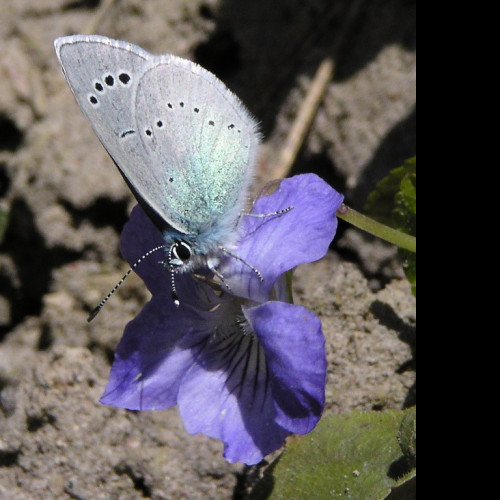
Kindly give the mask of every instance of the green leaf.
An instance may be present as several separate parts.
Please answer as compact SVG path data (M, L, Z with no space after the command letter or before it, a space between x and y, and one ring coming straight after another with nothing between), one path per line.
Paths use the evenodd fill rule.
M400 190L395 196L393 216L397 227L401 230L416 237L416 173L404 177L401 181Z
M368 197L365 210L369 215L383 223L390 225L394 225L394 219L395 199L397 194L400 193L402 182L409 176L416 175L416 157L406 161L404 165L391 171L388 176L381 180L377 185L375 189Z
M368 198L366 209L373 217L406 233L416 237L416 157L406 161L404 165L390 172L388 176L380 181ZM416 297L416 254L399 248L399 254L406 276L412 287L412 292Z
M3 241L8 222L8 213L1 206L0 209L0 245Z
M393 214L394 220L398 229L416 237L416 170L415 173L410 173L402 178L400 186L400 190L395 197L395 206ZM416 296L416 254L399 248L399 254L402 261L404 271L407 278L411 285L413 294Z
M338 498L354 500L384 500L393 489L416 476L416 469L412 468L413 460L408 459L400 443L407 443L408 427L407 417L415 413L415 408L406 411L368 412L357 412L327 417L322 420L314 431L307 435L294 438L283 453L268 469L250 495L250 500L258 500L267 498L271 500L298 499L317 500ZM407 422L406 427L402 431L402 422ZM411 444L411 449L416 451L416 445ZM408 442L413 443L411 436Z
M416 408L415 410L406 414L403 419L398 434L398 440L402 453L413 467L416 463L417 448L416 437Z

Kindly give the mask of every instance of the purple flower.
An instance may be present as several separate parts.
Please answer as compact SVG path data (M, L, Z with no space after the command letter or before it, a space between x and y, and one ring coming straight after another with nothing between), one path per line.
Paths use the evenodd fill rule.
M138 410L165 409L177 404L188 432L205 434L224 442L224 455L229 462L258 463L263 457L279 448L290 433L306 434L315 427L324 409L326 370L325 342L319 319L303 307L287 303L282 281L283 273L302 263L311 262L324 256L337 228L336 212L343 197L312 173L283 180L276 192L257 201L251 212L255 214L266 214L291 206L292 210L280 216L259 218L243 216L239 225L239 242L231 251L259 270L265 281L260 281L255 273L239 260L229 257L218 268L231 288L232 294L225 293L220 296L207 284L186 273L176 275L176 285L181 304L178 308L172 303L170 277L154 258L147 259L136 270L152 293L152 299L127 326L117 349L108 384L100 402L123 408ZM131 263L150 249L162 244L162 236L140 208L136 206L122 234L122 254ZM276 300L269 300L272 293Z

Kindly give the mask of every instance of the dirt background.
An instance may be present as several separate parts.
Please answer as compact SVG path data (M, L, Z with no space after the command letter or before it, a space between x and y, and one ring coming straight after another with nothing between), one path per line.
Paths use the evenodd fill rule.
M222 78L260 120L265 137L258 180L273 179L273 165L318 64L332 53L353 0L116 0L108 10L97 0L0 0L0 207L9 212L9 223L0 252L0 499L241 499L258 469L225 463L220 442L186 434L176 409L152 413L129 412L98 405L116 345L127 322L132 319L149 296L137 276L131 277L92 324L85 323L88 312L127 269L118 252L119 233L134 202L127 188L79 110L62 75L53 50L53 39L62 35L89 31L131 41L154 53L170 52L196 60ZM365 0L338 53L336 74L293 172L317 172L346 195L348 203L359 210L376 181L416 152L415 2L410 0ZM328 346L327 411L337 413L357 409L401 408L415 403L415 301L402 274L394 248L341 224L331 252L323 261L298 269L295 287L297 301L320 314Z

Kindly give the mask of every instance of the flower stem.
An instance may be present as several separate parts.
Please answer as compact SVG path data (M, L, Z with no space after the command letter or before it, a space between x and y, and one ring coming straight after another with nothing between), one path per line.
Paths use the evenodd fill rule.
M416 254L416 237L407 234L378 222L360 213L344 204L342 204L337 212L337 216L342 219L358 228L367 232L377 237L395 245L410 251Z

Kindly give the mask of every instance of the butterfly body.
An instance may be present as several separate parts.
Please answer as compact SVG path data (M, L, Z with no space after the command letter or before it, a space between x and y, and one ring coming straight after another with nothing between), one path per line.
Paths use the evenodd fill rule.
M68 83L80 107L142 207L164 235L170 265L181 270L189 270L206 264L213 265L222 248L230 246L235 242L235 227L247 201L247 194L255 168L259 138L256 122L236 96L215 76L195 63L172 55L153 55L132 44L95 35L75 35L55 40L56 53Z

